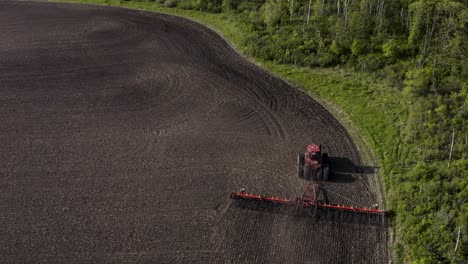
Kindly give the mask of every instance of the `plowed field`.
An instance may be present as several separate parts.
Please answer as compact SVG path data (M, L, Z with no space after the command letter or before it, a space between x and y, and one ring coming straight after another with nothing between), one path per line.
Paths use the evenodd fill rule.
M251 192L287 197L299 196L302 182L296 175L296 153L304 150L308 143L322 143L337 163L337 172L327 188L353 201L329 193L331 201L345 204L354 203L369 206L377 201L376 190L371 183L377 176L367 170L356 173L355 167L363 165L356 147L343 126L324 108L304 93L240 57L225 41L212 31L191 21L166 15L123 9L81 5L26 2L1 2L0 11L0 262L62 262L249 263L388 263L387 230L380 226L321 221L300 217L241 209L231 204L228 193L242 187Z

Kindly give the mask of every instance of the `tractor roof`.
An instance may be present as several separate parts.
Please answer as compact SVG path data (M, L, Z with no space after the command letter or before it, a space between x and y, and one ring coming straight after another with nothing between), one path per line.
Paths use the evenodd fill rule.
M307 150L308 152L312 152L316 153L317 152L321 152L321 145L315 144L310 144L312 145L308 145Z

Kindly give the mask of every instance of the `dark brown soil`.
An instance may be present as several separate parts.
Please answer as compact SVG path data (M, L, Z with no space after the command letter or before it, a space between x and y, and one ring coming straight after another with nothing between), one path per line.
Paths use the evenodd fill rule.
M252 192L288 197L299 195L302 182L296 177L296 153L304 150L308 143L322 143L333 157L337 157L337 174L326 187L352 201L330 193L332 201L346 204L353 203L368 206L376 201L375 192L368 183L372 173L355 173L355 166L360 166L360 157L349 135L331 114L305 94L246 61L216 34L202 26L184 19L132 10L81 5L25 2L1 2L0 10L0 262L67 262L244 263L388 263L387 230L378 226L316 221L312 219L241 209L231 204L228 193L242 187Z

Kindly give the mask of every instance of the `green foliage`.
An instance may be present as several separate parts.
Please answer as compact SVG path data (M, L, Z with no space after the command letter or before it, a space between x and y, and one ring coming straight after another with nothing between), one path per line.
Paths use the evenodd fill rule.
M200 3L200 1L198 0L177 0L177 7L185 9L197 9Z
M405 50L405 44L397 39L389 39L387 42L382 45L382 49L384 57L390 58L392 62L401 57L403 54Z
M283 1L279 0L267 0L265 4L262 7L263 14L263 18L265 22L269 27L273 27L280 23L285 11Z
M222 4L222 0L199 0L199 2L198 6L201 11L205 11L209 12L216 13L221 11Z
M167 0L164 2L164 6L167 7L176 7L177 5L177 0Z
M406 73L405 86L405 92L410 96L416 97L424 95L430 92L431 86L431 73L430 69L426 68L414 68Z
M364 52L365 46L360 40L354 39L351 46L351 51L352 55L357 57L358 56L362 54Z
M361 56L359 56L357 66L358 64L358 69L362 70L363 71L367 71L372 72L382 68L385 62L383 55L380 53L370 53L372 54L368 54Z

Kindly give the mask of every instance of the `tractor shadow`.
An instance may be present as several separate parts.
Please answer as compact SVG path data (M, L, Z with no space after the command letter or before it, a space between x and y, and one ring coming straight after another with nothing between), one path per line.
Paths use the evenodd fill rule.
M329 157L330 163L332 167L332 174L329 180L330 182L349 183L354 182L355 178L354 174L374 174L377 168L378 167L364 166L355 164L349 159L345 157Z

